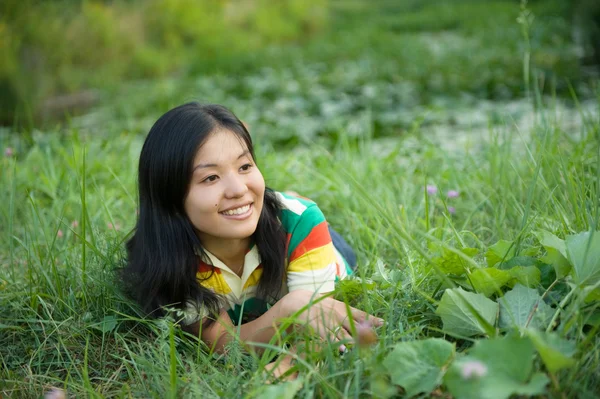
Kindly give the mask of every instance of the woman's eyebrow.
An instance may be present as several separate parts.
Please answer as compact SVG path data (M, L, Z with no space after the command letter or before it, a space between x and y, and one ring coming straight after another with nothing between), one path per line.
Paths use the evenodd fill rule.
M199 164L194 167L194 171L198 170L199 169L211 167L217 167L218 165L214 163L210 163L206 164ZM251 152L247 149L238 156L237 159L238 160L242 158L250 153Z

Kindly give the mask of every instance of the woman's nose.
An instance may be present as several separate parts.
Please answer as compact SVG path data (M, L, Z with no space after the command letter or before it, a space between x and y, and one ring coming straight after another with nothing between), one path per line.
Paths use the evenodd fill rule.
M227 181L225 192L225 196L228 198L237 198L245 195L248 190L246 183L244 178L240 176L231 176Z

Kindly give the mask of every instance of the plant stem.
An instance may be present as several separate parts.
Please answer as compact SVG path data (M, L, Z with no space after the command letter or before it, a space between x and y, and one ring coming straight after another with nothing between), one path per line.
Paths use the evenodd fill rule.
M557 379L554 373L548 372L549 375L551 379L553 386L557 392L559 392L561 396L561 398L566 399L566 396L564 392L560 392L560 387Z
M544 299L553 287L558 283L559 279L555 279L551 285L547 288L540 298L532 309L525 324L524 329L528 329L527 328L531 321L535 313L539 306L539 303L544 300Z
M556 311L551 320L546 330L546 332L550 332L552 329L552 327L558 316L560 312L575 291L576 291L577 287L574 287L563 299L560 303L556 310Z
M557 277L545 291L542 295L541 298L541 300L543 300L551 290L560 280Z

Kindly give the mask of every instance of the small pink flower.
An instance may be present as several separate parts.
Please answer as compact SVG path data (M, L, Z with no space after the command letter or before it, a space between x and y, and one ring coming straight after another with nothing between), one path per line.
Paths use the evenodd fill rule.
M115 224L109 222L108 224L107 222L108 229L118 231L120 230L121 226L119 223L115 223Z
M461 376L466 380L474 378L478 378L482 377L486 375L488 371L488 369L486 365L480 361L476 360L471 360L473 361L468 361L462 364L461 372Z
M374 344L378 341L378 337L373 329L373 323L369 320L364 320L366 321L356 323L357 342L360 347L366 347Z
M448 212L451 214L455 214L456 212L456 211L455 207L451 206L448 207Z
M427 193L430 195L435 195L437 192L437 187L434 185L427 185L426 188Z
M65 399L66 395L65 391L59 388L53 388L44 394L44 399Z
M57 232L57 238L62 238L64 235L63 231L59 229Z
M12 157L14 155L14 151L12 147L6 147L4 153L5 157Z
M78 222L77 220L73 220L71 223L71 227L74 229L78 227Z
M450 198L456 198L461 194L456 190L449 190L447 193L447 197Z

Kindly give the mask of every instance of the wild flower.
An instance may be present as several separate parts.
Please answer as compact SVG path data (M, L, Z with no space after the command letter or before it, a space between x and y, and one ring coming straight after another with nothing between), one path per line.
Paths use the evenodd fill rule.
M73 220L71 223L71 227L74 229L78 227L78 222L77 220Z
M451 214L455 214L456 212L456 211L455 207L451 206L448 207L448 212Z
M115 224L109 222L107 225L108 229L118 231L121 229L121 225L119 223L115 223Z
M378 338L373 328L373 323L369 320L364 320L366 321L356 323L357 341L358 345L362 347L369 346L377 342Z
M57 232L57 238L62 238L64 235L63 231L59 229Z
M6 147L4 153L5 157L12 157L14 155L14 151L12 147Z
M427 193L430 195L435 195L437 192L437 187L434 185L427 185L426 188Z
M480 361L476 360L472 360L466 362L462 364L461 372L461 376L466 380L474 378L479 378L484 376L487 374L488 370L486 365Z
M450 198L456 198L460 195L459 191L455 190L449 190L447 193L447 197Z
M45 393L44 398L45 399L65 399L66 395L65 391L59 388L53 388L51 389Z

